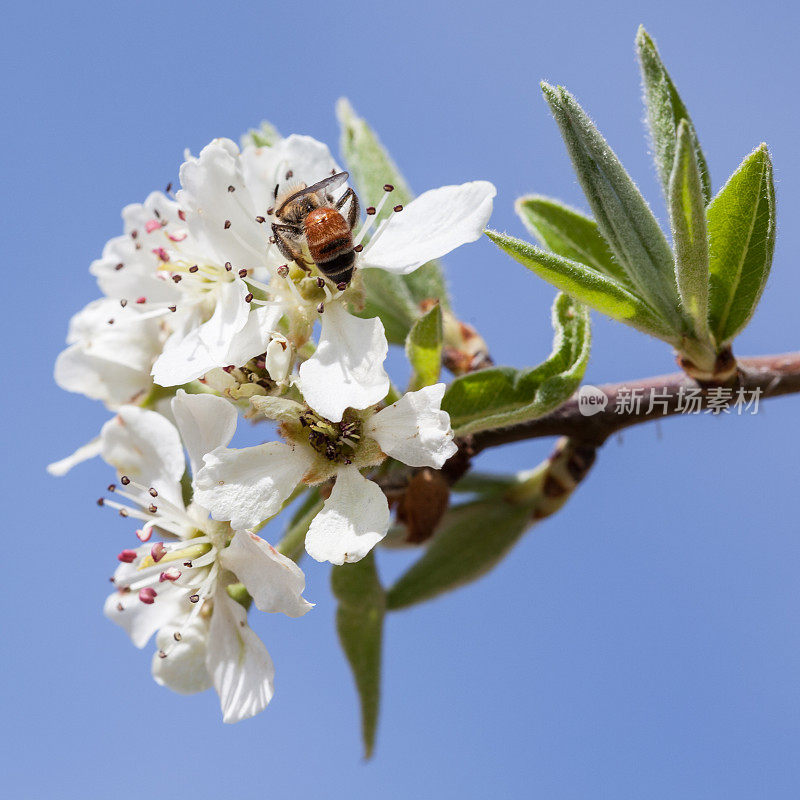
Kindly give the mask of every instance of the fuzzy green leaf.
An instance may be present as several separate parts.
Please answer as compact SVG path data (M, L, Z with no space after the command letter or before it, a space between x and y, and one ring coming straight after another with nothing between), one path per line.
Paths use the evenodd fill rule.
M674 165L668 186L668 205L675 249L676 277L684 308L694 322L697 335L703 339L709 339L708 318L709 253L704 199L700 171L689 124L686 120L681 120L678 130L678 139Z
M516 211L528 229L544 247L561 256L584 264L615 280L630 289L630 284L625 272L615 260L607 243L600 233L596 222L578 211L554 199L537 195L520 197L515 204Z
M384 192L384 184L394 185L392 196L393 203L384 208L376 223L390 215L394 204L408 204L414 196L397 167L375 134L363 118L358 117L348 101L342 97L337 104L337 113L342 131L341 140L342 153L364 205L377 205ZM431 261L407 276L393 276L396 281L406 284L415 302L437 298L445 307L449 307L448 293L442 270L437 261Z
M386 600L376 569L373 552L369 554L359 562L332 567L332 590L338 601L336 624L340 642L352 670L361 706L362 734L366 758L370 757L373 751L377 726L380 696L382 634Z
M577 174L601 233L641 297L678 331L683 332L686 325L679 308L679 298L675 282L672 252L662 230L641 194L613 151L572 95L562 87L555 88L543 82L542 89L560 129Z
M772 166L767 146L763 144L747 157L707 208L710 258L710 323L712 332L721 346L730 342L748 323L759 301L768 277L772 261L775 238L775 199Z
M409 387L409 391L414 391L438 382L441 369L441 361L443 341L443 329L441 307L436 303L426 314L417 321L407 337L405 344L405 351L412 368L413 374Z
M528 243L510 236L487 230L487 235L502 249L537 275L578 300L604 314L644 332L670 342L675 338L670 329L645 302L612 278L602 275L584 264L539 249Z
M514 425L542 415L564 402L578 388L588 362L591 335L588 310L568 296L560 293L553 304L552 320L555 333L553 351L547 360L535 368L520 370L508 367L492 367L456 378L449 386L442 402L442 408L449 413L452 427L458 436L487 429Z
M504 558L533 522L531 505L525 504L517 505L508 502L501 497L465 503L449 510L423 555L403 574L387 593L387 608L395 611L427 600L477 579L489 571Z
M664 189L665 197L669 197L669 185L677 148L678 128L682 120L686 120L700 176L701 190L706 205L712 197L709 170L688 112L662 61L656 46L644 28L640 27L635 41L639 58L649 126L653 143L655 163Z

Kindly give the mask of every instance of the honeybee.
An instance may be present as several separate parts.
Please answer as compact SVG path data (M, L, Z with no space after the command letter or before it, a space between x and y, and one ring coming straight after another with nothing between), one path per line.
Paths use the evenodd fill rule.
M272 223L273 239L283 256L304 268L309 268L302 249L303 240L307 244L310 257L321 273L341 289L346 288L352 278L356 256L352 231L359 218L359 201L352 188L348 188L336 202L330 193L343 184L349 177L348 172L339 172L309 186L294 187L289 195L281 197L278 192L279 186L275 188L276 208L275 215L280 222Z

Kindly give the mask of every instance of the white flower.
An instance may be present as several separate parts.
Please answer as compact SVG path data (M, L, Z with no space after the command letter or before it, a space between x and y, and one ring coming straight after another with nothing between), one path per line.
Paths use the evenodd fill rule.
M213 686L219 694L224 722L234 722L255 715L267 705L273 694L274 667L267 650L247 625L245 608L235 598L238 584L243 584L258 609L297 618L312 607L302 596L305 582L302 570L255 534L212 521L200 504L183 505L180 482L185 468L183 449L185 444L192 466L210 449L227 444L235 430L236 411L226 400L210 395L188 395L180 391L171 403L180 433L162 415L136 407L127 407L103 429L103 457L125 472L113 490L114 499L104 499L103 504L143 523L136 536L147 544L119 553L120 564L113 578L117 590L105 602L105 615L125 629L137 647L143 647L155 633L158 650L152 662L155 681L183 693L193 693ZM164 539L152 542L154 532Z
M334 489L312 522L306 538L306 551L317 560L339 564L361 560L386 534L390 520L388 503L379 486L361 475L360 468L377 465L388 455L413 467L429 466L438 469L456 452L448 414L440 409L445 387L442 383L409 393L390 406L375 413L348 410L339 421L326 420L290 401L282 401L279 411L275 398L255 398L252 405L282 420L281 431L288 443L276 442L238 450L220 447L204 456L205 466L195 475L196 498L216 520L230 520L233 527L252 527L277 513L301 480L311 484L335 478Z
M381 269L394 274L404 275L464 244L478 240L491 214L496 188L488 181L475 181L457 186L447 186L425 192L405 207L395 206L397 212L382 222L357 259L357 267ZM299 369L300 386L307 402L313 409L331 421L340 422L346 408L364 409L383 400L389 390L389 379L383 367L388 347L381 319L362 320L351 315L340 305L347 299L347 290L330 296L330 300L322 305L320 341L316 351ZM391 193L387 190L378 206L354 238L355 245L360 245Z

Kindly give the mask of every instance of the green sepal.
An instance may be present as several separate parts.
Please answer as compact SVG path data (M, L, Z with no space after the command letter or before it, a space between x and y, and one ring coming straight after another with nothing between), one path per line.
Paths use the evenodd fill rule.
M367 319L378 316L382 321L388 341L392 344L403 345L420 312L407 285L400 277L383 270L374 268L366 268L359 272L365 291L365 306L359 311L355 311L355 315Z
M316 487L307 490L306 495L295 511L288 524L282 538L276 547L279 552L297 563L305 552L305 539L312 521L322 508L323 502Z
M546 361L534 368L523 370L506 367L492 367L456 378L447 388L441 407L449 413L452 427L458 436L487 429L514 425L545 414L568 399L579 386L588 361L591 337L588 309L565 294L559 294L553 303L552 320L555 333L553 351Z
M267 121L262 121L258 129L253 128L241 137L241 145L243 148L249 145L260 147L272 147L283 138L276 127Z
M438 382L441 369L441 364L443 341L443 328L441 307L437 303L423 316L415 323L408 336L405 343L405 351L413 371L408 391L415 391Z
M640 63L647 117L653 144L654 158L665 196L669 198L669 185L677 148L678 130L681 120L686 120L689 130L689 135L699 170L702 196L706 205L711 200L712 193L709 170L688 111L665 67L655 44L641 25L635 40Z
M350 665L360 701L363 744L366 758L370 758L374 749L380 698L382 635L386 603L385 593L378 577L373 552L358 562L333 567L331 580L333 592L338 601L336 624L340 643Z
M767 146L763 144L746 158L707 208L710 260L710 284L709 317L711 330L720 347L730 343L749 321L757 306L769 275L774 250L776 225L773 169Z
M668 187L668 206L674 242L676 279L685 312L692 318L698 338L709 340L708 315L709 267L708 232L706 223L705 202L702 190L701 175L689 124L686 120L681 120L678 130L678 139L674 165Z

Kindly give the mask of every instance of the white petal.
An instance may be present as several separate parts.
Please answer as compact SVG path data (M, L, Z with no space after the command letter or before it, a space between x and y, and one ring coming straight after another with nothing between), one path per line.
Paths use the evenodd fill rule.
M124 629L128 634L136 647L143 648L155 632L168 625L177 625L191 607L191 603L188 598L192 590L179 587L167 580L155 587L157 595L153 604L142 603L136 591L122 592L115 592L107 597L104 607L104 613L106 617Z
M246 323L234 338L220 366L226 366L230 365L241 366L251 359L264 353L283 313L283 307L277 303L269 303L251 310Z
M338 470L335 484L330 496L325 502L322 509L312 521L306 539L306 551L317 561L328 561L337 565L361 560L387 533L390 521L390 514L387 500L379 486L363 477L355 466L348 466Z
M445 390L445 384L439 383L405 395L399 400L371 417L365 427L365 433L377 441L384 453L410 466L417 467L427 466L440 469L447 460L458 451L454 442L448 413L440 409Z
M224 586L220 585L215 593L207 650L206 664L219 697L225 723L233 723L253 716L265 708L273 696L274 666L267 650L256 634L247 625L245 609L228 595Z
M184 335L177 333L172 335L165 345L163 352L156 360L153 366L152 373L153 381L160 386L166 387L184 384L203 376L207 372L216 367L217 363L201 339L199 329L195 328Z
M236 334L240 332L247 321L250 307L244 298L248 293L248 288L242 280L237 278L235 281L223 284L217 295L214 312L210 319L198 328L201 341L206 345L213 359L217 362L224 358L230 348Z
M74 453L58 461L47 465L47 470L49 474L58 477L63 476L75 466L85 461L100 455L102 450L102 441L100 436L98 435L87 443L78 448Z
M259 536L246 531L236 531L229 547L220 554L220 563L234 574L244 584L258 609L270 613L283 613L290 617L300 617L314 606L302 597L305 586L305 576L301 569L290 559L284 556Z
M211 394L187 394L183 389L178 391L170 404L184 444L188 452L193 476L202 468L204 455L219 447L224 447L229 444L236 430L238 415L236 408L230 403L222 398Z
M101 433L103 459L119 472L156 489L169 500L182 506L180 482L185 468L185 460L179 434L175 427L159 413L133 406L123 406L117 415L103 426Z
M169 625L159 630L156 639L156 647L161 651L168 653L166 657L160 657L158 652L154 654L151 667L152 676L158 684L185 695L201 692L214 686L206 666L207 644L209 632L209 622L204 618L198 615L188 627L180 627L181 640L177 643L172 635L180 629L175 625Z
M219 448L204 457L205 466L195 476L196 491L194 498L201 506L208 509L213 519L220 521L230 520L232 528L239 530L250 528L277 513L285 500L295 488L314 460L310 451L279 442L271 442L258 446L241 449Z
M389 390L390 380L382 365L389 349L381 319L360 319L349 314L340 303L332 302L326 306L322 318L322 328L318 347L313 356L302 364L299 370L302 393L309 406L330 421L340 422L346 408L364 409L381 401Z
M424 193L411 202L400 212L392 215L384 224L374 246L365 248L362 263L364 267L376 267L398 274L408 274L429 261L441 257L459 246L479 239L491 215L496 188L488 181L475 181L459 185L441 187Z

